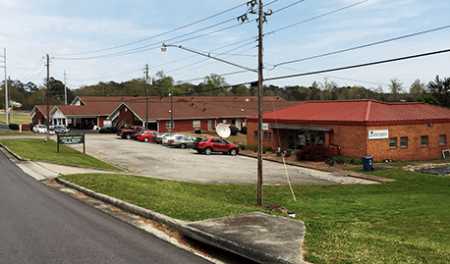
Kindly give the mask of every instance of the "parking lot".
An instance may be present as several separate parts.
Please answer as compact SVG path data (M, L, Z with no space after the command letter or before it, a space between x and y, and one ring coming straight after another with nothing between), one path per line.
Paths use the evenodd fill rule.
M256 180L256 159L241 156L215 155L210 156L198 154L192 150L175 149L155 144L145 143L129 140L123 140L114 135L87 135L87 153L125 169L133 174L156 178L190 182L213 183L255 184ZM335 176L329 173L292 166L287 166L288 175L295 184L336 184L371 183L366 181L353 178ZM264 166L264 184L287 184L286 175L283 164L265 161ZM79 150L82 146L75 146Z

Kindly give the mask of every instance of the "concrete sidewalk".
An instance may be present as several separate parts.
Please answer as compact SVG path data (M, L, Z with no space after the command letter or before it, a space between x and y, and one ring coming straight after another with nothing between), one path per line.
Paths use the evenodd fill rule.
M73 167L58 165L42 162L23 161L19 161L15 164L20 168L27 174L39 181L50 179L54 179L60 175L81 174L87 174L96 173L94 174L103 173L115 173L101 170L89 169Z

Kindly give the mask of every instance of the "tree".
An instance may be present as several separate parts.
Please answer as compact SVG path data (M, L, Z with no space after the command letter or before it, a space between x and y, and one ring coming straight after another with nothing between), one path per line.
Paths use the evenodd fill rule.
M210 94L219 95L226 95L227 93L227 87L226 89L227 84L224 77L221 76L217 74L210 74L210 75L206 77L203 83L207 91L208 92L206 93L211 92Z
M416 79L412 84L410 88L410 94L417 96L422 94L425 93L426 88L425 84L420 81L420 79Z
M450 107L450 78L446 78L442 79L438 76L436 76L436 79L428 84L428 90L431 94L433 98L436 103L442 106Z
M394 95L398 95L403 92L403 84L397 79L392 79L389 86L391 94Z
M163 71L160 71L156 73L156 78L154 81L154 86L157 90L158 91L158 95L163 96L167 96L171 90L172 91L173 91L174 85L174 80L172 77L168 76L165 75Z

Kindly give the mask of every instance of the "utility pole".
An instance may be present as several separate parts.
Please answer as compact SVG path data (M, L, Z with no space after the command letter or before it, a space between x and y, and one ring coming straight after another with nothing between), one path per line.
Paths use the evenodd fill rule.
M46 68L47 72L46 79L46 116L47 114L46 122L47 130L46 139L47 143L49 141L50 129L50 107L49 103L50 91L50 57L48 53L46 56Z
M5 85L4 83L5 91L5 117L6 125L8 125L8 127L10 123L9 106L9 90L8 86L7 67L7 50L8 49L4 48L3 61L4 75L4 79Z
M64 89L65 101L65 105L68 105L68 100L67 85L67 75L65 69L64 72Z
M147 129L148 129L148 122L149 116L148 118L149 110L149 97L148 93L149 77L149 66L147 63L145 66L145 85L144 83L145 91L146 102L145 119L144 128Z
M257 143L258 147L257 160L257 205L262 207L263 201L263 161L262 157L263 151L263 102L262 104L264 95L263 86L264 77L263 73L264 67L263 53L264 51L263 42L264 32L263 28L265 20L265 16L264 9L263 0L259 0L258 11L258 86L257 93L258 101L257 99L258 108L258 124Z
M172 89L169 93L170 107L170 135L172 135L174 127L174 109L173 98L173 94Z

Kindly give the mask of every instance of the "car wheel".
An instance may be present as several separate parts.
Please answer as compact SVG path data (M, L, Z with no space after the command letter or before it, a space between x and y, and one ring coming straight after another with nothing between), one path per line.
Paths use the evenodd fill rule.
M212 149L208 148L206 149L205 150L205 154L207 155L211 155L212 153Z
M182 149L186 149L187 148L186 144L181 144L180 147Z
M126 135L126 139L130 140L131 139L131 135Z
M237 150L236 149L232 149L230 152L231 157L232 156L236 156L237 154Z

